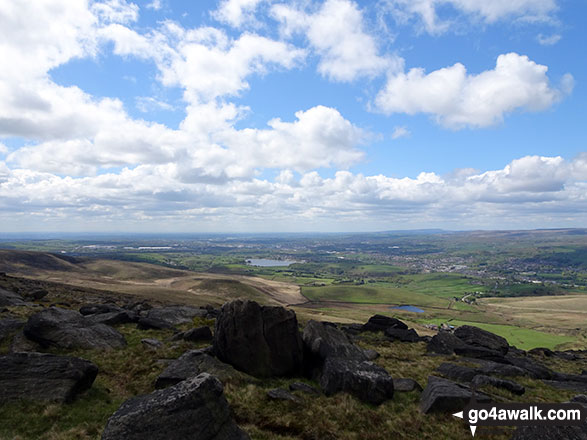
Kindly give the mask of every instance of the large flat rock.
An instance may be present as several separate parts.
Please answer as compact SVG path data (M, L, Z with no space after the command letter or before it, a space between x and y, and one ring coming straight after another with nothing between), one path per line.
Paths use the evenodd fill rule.
M26 337L46 347L53 346L69 349L79 348L84 349L106 349L119 348L126 345L126 341L123 335L113 328L104 324L94 324L78 312L55 307L51 307L31 316L24 328L24 333Z
M224 396L221 382L213 376L204 373L163 390L159 390L147 395L137 396L126 401L109 419L102 435L102 440L193 440L246 440L250 437L237 426L232 417L230 409Z
M0 403L9 401L22 400L36 400L62 402L68 402L74 399L77 394L91 387L98 372L97 366L86 360L73 357L36 353L14 353L0 356Z

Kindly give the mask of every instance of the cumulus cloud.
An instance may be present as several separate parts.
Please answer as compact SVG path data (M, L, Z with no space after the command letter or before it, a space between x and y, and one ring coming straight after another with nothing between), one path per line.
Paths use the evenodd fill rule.
M500 20L509 19L528 21L552 21L554 14L558 8L556 0L493 0L489 1L469 0L384 0L379 4L393 15L396 21L404 23L417 19L424 30L429 33L436 34L447 32L459 17L444 18L440 16L439 10L446 10L448 6L455 12L463 15L474 21L481 21L487 23L494 23Z
M254 73L263 74L272 66L279 68L291 69L303 60L306 54L304 50L285 43L254 34L244 33L237 40L232 40L223 32L213 28L200 28L185 33L176 50L176 54L168 60L162 62L159 66L162 72L163 83L168 86L179 85L186 89L186 100L201 102L228 95L235 96L250 86L245 78Z
M425 113L432 115L438 123L449 128L458 129L465 127L486 127L502 122L505 114L516 110L537 111L544 110L550 107L572 90L573 78L568 73L563 79L559 88L552 87L547 76L547 67L536 63L521 55L511 53L498 56L495 68L476 75L467 73L465 66L459 63L426 74L422 68L413 68L407 72L389 76L387 83L375 98L375 109L387 114L398 113L416 114Z
M394 70L402 66L403 60L396 56L385 56L379 55L377 44L373 36L366 32L362 13L354 2L349 0L326 0L316 12L309 12L284 4L277 4L272 6L272 16L282 24L282 33L286 35L301 32L306 36L311 46L320 56L318 71L324 76L335 81L345 82L352 81L360 77L372 77L390 69Z
M222 0L217 10L212 13L213 17L220 21L228 24L234 27L238 28L245 24L245 23L252 24L256 23L254 13L257 7L263 0Z
M70 219L90 215L117 224L131 224L134 219L147 219L164 224L203 219L229 224L255 218L261 221L281 219L295 223L300 227L310 224L317 225L326 230L336 221L339 226L348 220L350 225L393 227L417 226L421 221L456 228L499 224L514 227L544 226L544 219L560 220L563 212L565 221L577 225L583 224L587 207L587 161L584 153L571 161L558 157L527 156L515 160L501 169L481 172L470 169L441 176L432 172L423 172L414 178L398 178L381 175L368 176L340 170L331 177L322 177L317 171L308 171L297 175L288 170L281 171L274 180L251 178L244 181L230 180L221 185L208 181L189 181L181 178L177 164L143 165L115 174L111 173L88 177L73 178L21 169L8 170L0 164L0 205L11 207L0 215L3 221L14 221L20 211L36 219L53 218L56 211ZM123 211L116 206L125 206Z

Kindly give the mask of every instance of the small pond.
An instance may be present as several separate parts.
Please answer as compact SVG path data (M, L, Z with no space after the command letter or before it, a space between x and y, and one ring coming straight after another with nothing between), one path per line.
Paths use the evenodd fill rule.
M262 259L246 259L247 264L251 266L266 267L286 267L297 262L292 260L284 260Z
M390 307L393 309L397 309L411 312L418 313L422 313L426 312L424 310L414 306L408 305L403 305L399 306Z

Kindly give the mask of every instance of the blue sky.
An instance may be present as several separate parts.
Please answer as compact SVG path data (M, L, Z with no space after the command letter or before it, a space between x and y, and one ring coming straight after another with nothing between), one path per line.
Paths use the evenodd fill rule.
M587 226L586 69L583 17L587 16L586 2L554 0L378 0L221 0L217 1L31 0L0 3L0 55L6 67L0 70L0 225L3 232L50 231L214 232L357 231L422 228L493 229Z

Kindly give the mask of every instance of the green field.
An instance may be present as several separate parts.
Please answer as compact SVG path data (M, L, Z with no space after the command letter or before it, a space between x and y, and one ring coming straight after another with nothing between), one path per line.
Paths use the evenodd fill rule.
M371 304L396 304L413 305L427 307L448 308L449 302L445 299L429 295L418 293L406 288L375 286L356 286L333 285L321 287L305 287L301 289L304 296L313 301L332 301Z
M559 345L574 342L575 338L568 336L551 333L548 333L510 325L502 325L465 321L457 319L441 320L443 319L434 319L425 321L428 323L439 324L443 322L447 322L452 325L456 326L467 325L478 327L503 337L508 340L509 344L524 350L528 350L538 347L545 347L550 349L554 349Z

